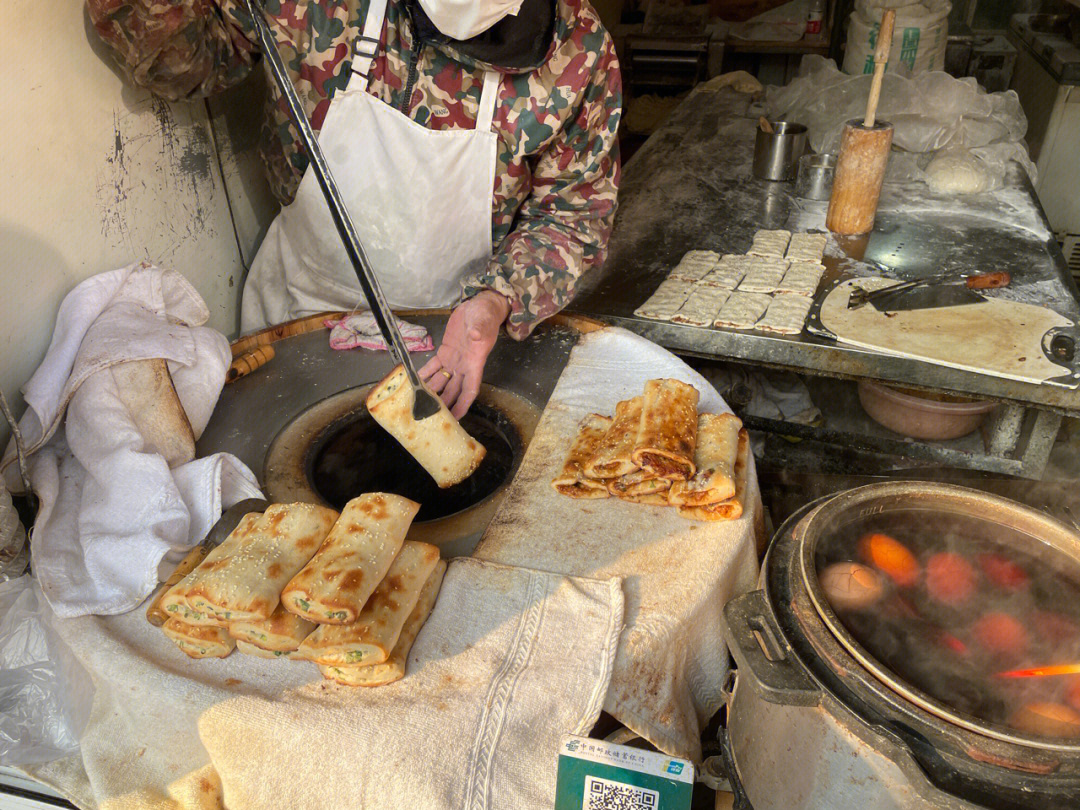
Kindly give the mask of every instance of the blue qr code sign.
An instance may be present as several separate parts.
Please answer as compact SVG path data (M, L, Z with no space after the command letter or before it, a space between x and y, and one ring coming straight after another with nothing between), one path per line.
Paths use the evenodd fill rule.
M659 810L659 795L657 791L620 782L587 775L585 779L582 810Z

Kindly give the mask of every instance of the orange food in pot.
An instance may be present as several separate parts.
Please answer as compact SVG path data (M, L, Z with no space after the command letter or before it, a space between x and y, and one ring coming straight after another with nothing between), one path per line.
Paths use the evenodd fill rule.
M1028 642L1027 632L1021 623L1011 616L1003 613L988 613L981 617L972 628L972 635L984 649L988 653L1013 657L1018 657L1026 653Z
M962 555L950 552L942 552L933 555L926 563L926 587L930 596L937 601L952 606L957 606L967 601L973 594L976 588L976 577L974 568Z
M1064 699L1067 704L1075 710L1080 711L1080 676L1075 676L1070 678L1065 691Z
M858 545L860 553L866 561L889 576L894 582L903 587L911 587L917 584L921 573L921 568L917 560L910 550L897 540L888 535L880 533L871 533L860 538Z
M1080 713L1067 705L1053 703L1029 703L1013 714L1009 720L1009 724L1021 731L1040 736L1059 738L1073 738L1080 737Z

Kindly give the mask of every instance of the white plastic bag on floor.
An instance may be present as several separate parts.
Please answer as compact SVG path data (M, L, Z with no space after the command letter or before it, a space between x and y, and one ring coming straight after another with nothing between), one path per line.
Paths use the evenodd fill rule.
M51 626L51 611L31 576L24 577L0 583L0 765L28 765L46 763L74 752L79 747L79 739L88 721L94 690L89 676Z

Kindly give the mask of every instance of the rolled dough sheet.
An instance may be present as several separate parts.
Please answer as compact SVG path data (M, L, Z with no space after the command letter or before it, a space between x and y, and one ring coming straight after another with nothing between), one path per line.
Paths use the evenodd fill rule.
M689 296L694 286L692 282L668 279L661 283L652 296L633 313L640 317L652 319L669 321L672 317L682 306Z
M792 262L777 288L777 293L793 293L805 296L812 296L817 288L825 269L821 264L805 262Z
M827 242L827 235L818 233L795 233L791 237L785 258L793 262L812 262L821 263Z
M731 294L731 290L719 287L698 285L694 289L687 300L676 314L672 318L672 322L704 327L712 325L721 307Z
M716 267L720 259L719 255L713 251L693 250L686 253L675 268L668 274L668 279L675 280L683 280L695 282L700 280Z
M788 267L786 260L776 258L754 257L744 278L737 289L743 292L768 294L776 291L783 278Z
M822 325L836 335L839 341L886 354L924 360L947 366L1015 380L1041 382L1066 375L1068 370L1046 358L1042 350L1042 337L1052 327L1072 325L1069 319L1047 308L989 297L984 303L942 308L884 313L871 306L849 309L846 304L855 285L872 291L896 283L893 279L861 278L847 281L834 288L823 301L820 313Z
M786 230L760 230L754 236L751 247L746 253L766 257L783 258L792 234Z
M766 311L772 299L769 295L735 291L730 296L721 308L714 323L716 327L735 329L748 329L754 326Z
M753 261L753 257L741 255L726 255L721 260L717 267L702 279L702 284L724 288L730 290L734 290L745 276Z
M761 331L781 334L792 335L801 333L813 299L807 296L794 293L777 293L772 299L765 314L757 324L755 328Z

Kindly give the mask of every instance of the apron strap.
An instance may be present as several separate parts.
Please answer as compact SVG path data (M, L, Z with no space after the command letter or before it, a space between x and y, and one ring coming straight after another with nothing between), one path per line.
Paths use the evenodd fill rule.
M484 79L475 130L485 132L491 129L495 109L498 102L498 92L501 82L501 74L496 71L485 71Z
M354 53L350 69L353 74L363 80L359 89L366 89L368 83L371 66L377 53L383 27L387 5L387 0L370 0L362 33L356 40L353 47Z

